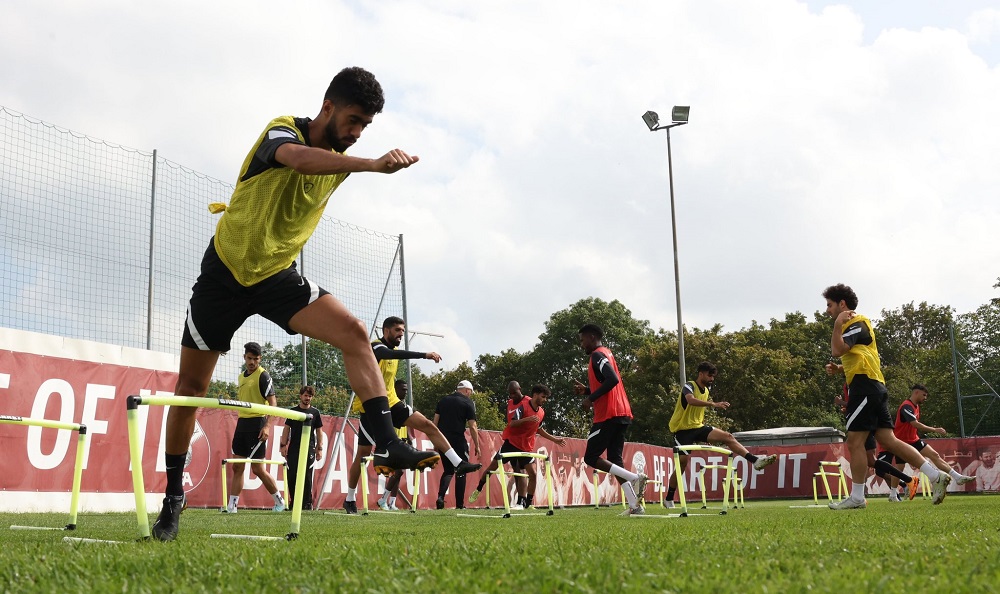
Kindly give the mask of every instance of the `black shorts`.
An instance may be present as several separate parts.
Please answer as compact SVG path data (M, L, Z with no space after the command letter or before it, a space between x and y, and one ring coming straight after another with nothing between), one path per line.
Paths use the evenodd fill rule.
M693 445L701 443L707 443L709 434L714 430L714 427L706 425L698 428L677 431L674 435L675 442L677 446L682 446ZM682 453L680 455L686 455Z
M400 400L390 408L391 419L394 428L398 429L404 427L407 420L413 413L412 408ZM373 432L366 413L363 412L360 417L360 431L358 435L358 442L359 446L374 446Z
M251 417L249 418L239 418L237 424L232 441L232 452L234 456L245 458L264 459L266 452L266 443L261 443L259 439L259 434L266 422L265 417Z
M863 431L867 432L885 428L893 429L894 425L893 419L888 410L888 393L884 393L850 394L847 410L846 428L848 432L857 431Z
M193 288L183 332L182 345L193 349L226 352L230 350L233 335L251 315L257 314L274 322L290 334L296 334L289 327L290 318L328 292L298 274L295 262L288 268L250 287L244 287L235 278L219 257L215 249L214 237L206 251L201 264L201 272Z
M911 442L906 442L911 446L919 452L926 448L927 446L926 442L920 438L915 441ZM904 464L907 462L898 456L894 456L895 463L900 464Z
M877 450L877 441L875 437L874 431L870 431L865 441L865 451L873 450ZM891 463L891 460L888 461Z
M524 451L509 443L506 439L495 457L495 459L505 463L509 463L513 471L521 471L534 460L533 458L523 457L501 457L500 454L513 453L524 453Z
M588 435L585 453L585 459L596 458L607 451L606 459L613 464L624 468L623 451L627 432L629 425L613 418L599 423L593 424Z

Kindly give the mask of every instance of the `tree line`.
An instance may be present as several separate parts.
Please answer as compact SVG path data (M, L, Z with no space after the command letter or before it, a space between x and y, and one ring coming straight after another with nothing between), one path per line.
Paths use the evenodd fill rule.
M575 380L586 383L586 356L579 345L577 332L584 323L598 323L605 331L605 344L615 354L635 418L628 440L658 445L672 444L667 426L680 391L677 331L653 330L647 320L636 319L622 302L585 298L551 315L533 348L523 353L513 349L479 356L474 362L428 375L412 367L414 407L431 418L438 399L452 392L462 378L473 381L481 429L502 430L508 382L518 380L526 394L534 383L547 384L554 393L547 403L546 429L554 434L585 439L592 413L582 410L572 388ZM732 403L727 411L708 410L705 422L731 432L789 426L831 426L843 429L843 419L832 400L842 389L843 377L829 377L823 367L832 360L830 352L831 320L819 311L809 316L796 311L764 324L754 321L749 327L727 332L720 326L685 329L686 372L690 382L699 361L708 360L720 368L712 392L714 398ZM1000 400L989 387L1000 374L1000 298L994 298L974 311L960 316L949 306L908 303L873 317L893 412L915 382L927 386L931 396L921 408L923 423L946 428L951 436L960 434L953 358L958 358L958 382L962 395L984 395L966 400L964 411L967 434L1000 434ZM309 339L306 358L309 380L318 389L313 405L328 414L343 415L350 395L340 351ZM301 347L290 344L281 349L264 346L263 363L279 387L279 405L294 406L301 381ZM211 396L235 396L235 384L214 382ZM952 350L952 330L956 347L955 357Z

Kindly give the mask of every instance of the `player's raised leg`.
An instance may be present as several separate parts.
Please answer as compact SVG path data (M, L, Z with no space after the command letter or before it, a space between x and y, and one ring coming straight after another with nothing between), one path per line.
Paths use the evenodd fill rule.
M437 453L419 451L398 438L392 425L386 389L368 338L366 329L362 322L353 316L342 303L331 295L327 294L320 297L295 314L289 321L290 328L296 332L322 341L342 350L345 369L352 388L358 396L369 419L376 447L374 454L376 471L389 474L396 469L423 469L435 465L441 457Z

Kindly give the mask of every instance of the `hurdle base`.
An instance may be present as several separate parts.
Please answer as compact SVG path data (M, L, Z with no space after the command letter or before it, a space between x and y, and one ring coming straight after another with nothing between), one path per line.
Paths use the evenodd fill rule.
M511 514L510 513L506 513L501 517L506 518L511 518Z
M67 531L75 530L76 528L76 524L67 524L64 528L64 530L69 530Z
M297 539L299 535L297 534L299 533L290 533L285 536L285 540L288 541L292 541Z
M546 515L551 516L555 515L554 514L554 510L548 510L546 514Z

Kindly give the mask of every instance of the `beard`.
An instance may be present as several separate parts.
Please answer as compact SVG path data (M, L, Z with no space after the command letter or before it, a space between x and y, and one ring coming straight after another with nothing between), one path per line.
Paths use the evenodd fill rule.
M330 119L324 131L324 138L327 144L329 144L332 149L340 153L345 152L353 143L355 139L349 138L338 138L335 123L333 118Z

